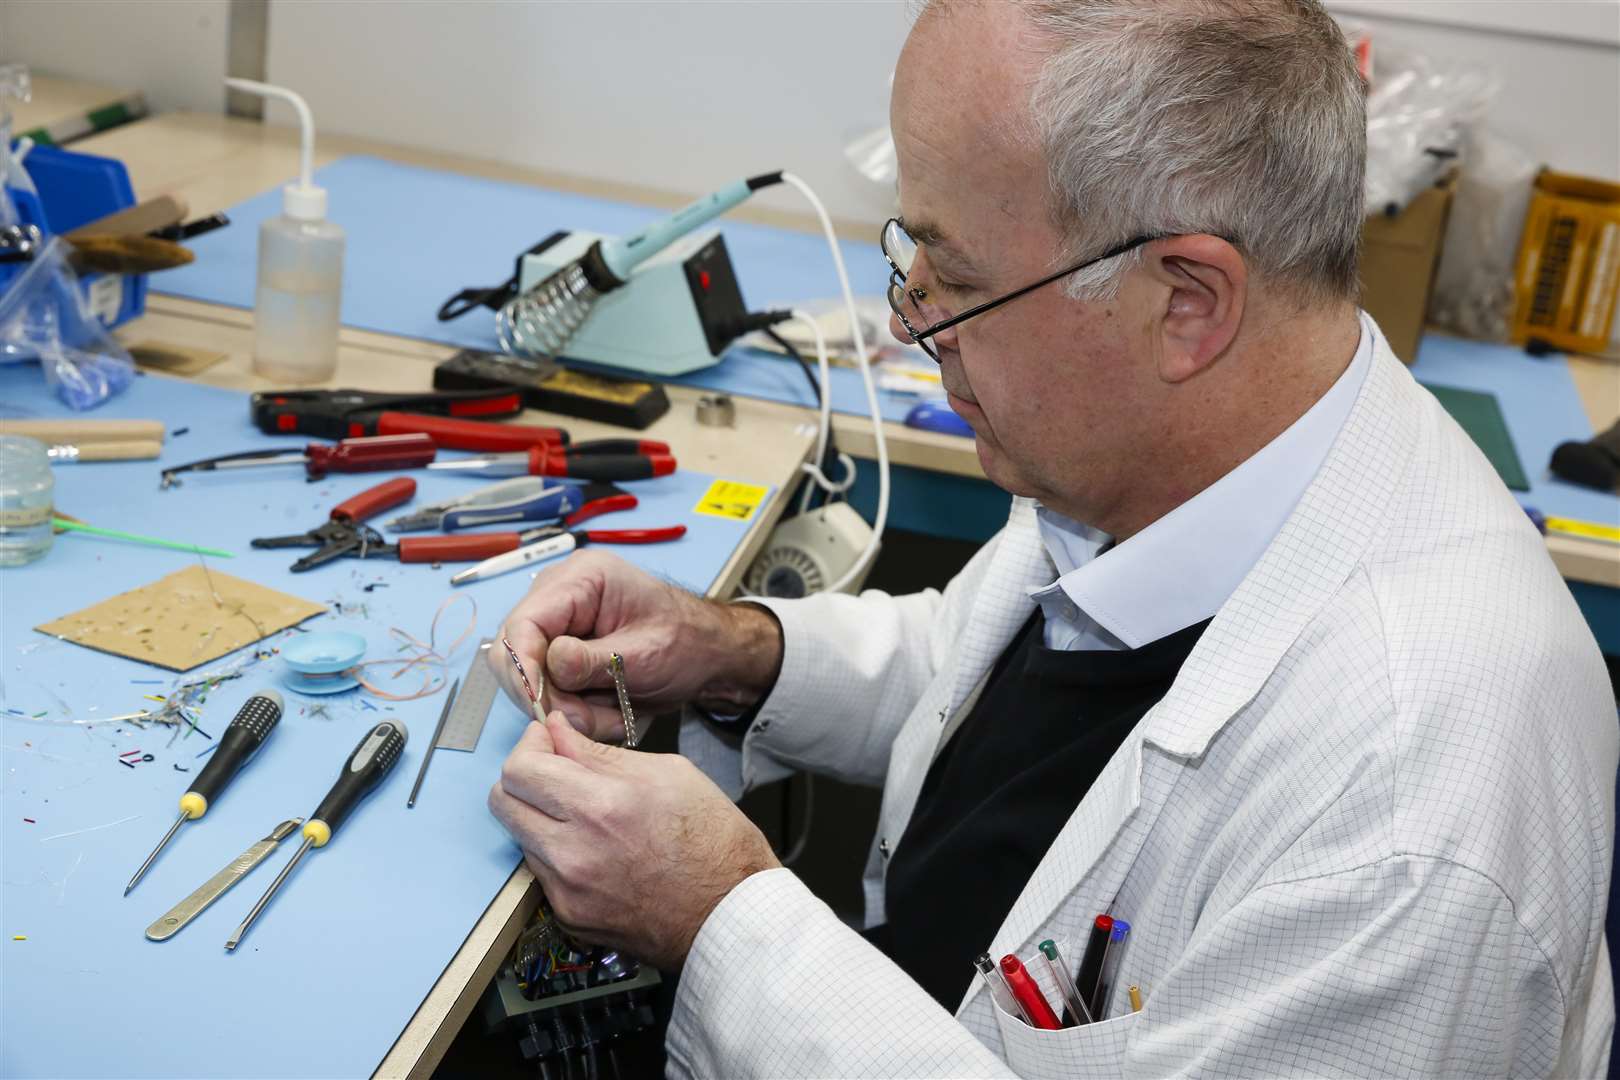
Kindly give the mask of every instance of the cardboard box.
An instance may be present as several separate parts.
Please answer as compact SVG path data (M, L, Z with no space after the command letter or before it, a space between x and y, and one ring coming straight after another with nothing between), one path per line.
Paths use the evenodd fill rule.
M1620 288L1620 185L1544 170L1537 177L1521 238L1516 277L1517 306L1510 339L1517 345L1536 338L1558 349L1600 354L1608 347Z
M1454 176L1435 187L1423 191L1397 216L1376 215L1368 218L1363 226L1363 248L1361 257L1362 307L1374 318L1399 358L1408 365L1414 361L1425 326L1426 316L1455 188Z

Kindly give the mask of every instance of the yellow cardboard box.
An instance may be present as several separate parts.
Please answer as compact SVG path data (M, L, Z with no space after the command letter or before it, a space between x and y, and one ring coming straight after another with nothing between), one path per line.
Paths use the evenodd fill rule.
M1536 180L1522 236L1516 275L1517 308L1510 339L1520 345L1535 337L1565 351L1600 353L1608 347L1620 289L1620 185L1544 169Z

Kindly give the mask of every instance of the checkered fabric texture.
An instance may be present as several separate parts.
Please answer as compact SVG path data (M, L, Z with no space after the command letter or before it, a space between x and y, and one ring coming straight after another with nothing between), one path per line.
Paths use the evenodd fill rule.
M1207 630L1171 689L1109 762L1026 885L988 949L1028 956L1043 937L1081 941L1094 914L1110 908L1134 925L1106 1022L1051 1033L1001 1015L976 980L952 1016L844 924L787 869L755 875L733 890L700 931L683 976L668 1040L672 1076L1603 1076L1615 1018L1603 923L1614 835L1614 791L1620 729L1599 651L1535 531L1477 449L1376 337L1372 368L1332 452L1286 525ZM1027 590L1053 580L1029 502L1016 499L1009 523L941 594L825 596L774 604L787 644L781 680L740 749L729 748L694 719L683 725L683 749L732 793L801 769L885 788L866 873L867 921L884 921L883 875L943 734L1032 609ZM1147 1003L1132 1015L1124 992L1136 983Z

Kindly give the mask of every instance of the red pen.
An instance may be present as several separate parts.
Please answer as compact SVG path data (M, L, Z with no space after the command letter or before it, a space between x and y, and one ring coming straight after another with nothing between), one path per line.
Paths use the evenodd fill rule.
M1000 962L1001 970L1009 989L1036 1027L1056 1031L1061 1027L1059 1020L1033 980L1015 955L1007 954Z

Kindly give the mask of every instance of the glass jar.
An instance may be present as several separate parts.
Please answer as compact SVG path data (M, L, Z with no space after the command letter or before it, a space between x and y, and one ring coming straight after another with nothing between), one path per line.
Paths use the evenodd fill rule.
M22 565L43 556L49 549L53 541L52 518L54 479L46 447L42 442L29 437L0 435L0 566Z

